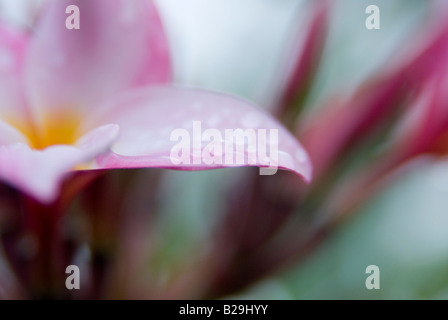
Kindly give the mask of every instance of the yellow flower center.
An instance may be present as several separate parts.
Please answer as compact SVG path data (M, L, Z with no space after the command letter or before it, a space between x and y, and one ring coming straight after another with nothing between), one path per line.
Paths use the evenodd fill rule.
M40 126L34 127L27 123L12 121L8 121L23 133L28 139L30 143L30 147L34 149L41 150L53 145L62 144L73 145L80 136L79 131L79 126L80 122L78 116L65 114L63 115L52 115L43 118Z

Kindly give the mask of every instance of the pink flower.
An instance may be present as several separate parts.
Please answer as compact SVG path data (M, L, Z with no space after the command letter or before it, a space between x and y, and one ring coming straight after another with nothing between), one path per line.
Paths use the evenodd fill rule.
M165 85L172 79L168 47L161 22L152 1L112 0L69 1L59 0L49 2L41 14L34 32L29 36L2 26L0 32L0 179L44 203L53 202L59 194L61 184L70 172L84 170L149 167L189 170L201 170L229 166L220 164L205 165L173 164L169 156L174 143L170 139L170 132L178 127L191 130L192 121L200 121L204 127L215 128L222 132L227 128L279 129L278 167L296 172L307 180L311 180L311 165L306 153L297 140L277 121L250 103L220 94ZM68 5L78 5L81 15L80 30L70 30L65 27L66 9ZM244 165L266 166L260 158L255 164L245 160Z

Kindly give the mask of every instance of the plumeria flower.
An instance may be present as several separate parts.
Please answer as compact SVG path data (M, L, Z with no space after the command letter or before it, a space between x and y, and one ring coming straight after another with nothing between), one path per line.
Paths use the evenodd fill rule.
M164 298L215 298L233 294L301 259L323 242L338 223L367 201L416 157L446 155L447 101L448 27L445 5L430 13L431 20L409 43L396 49L397 59L376 70L346 98L340 100L341 88L318 108L310 108L308 98L323 60L333 7L331 1L308 2L306 19L290 47L271 89L273 93L266 103L272 112L272 116L247 102L221 94L171 85L171 71L168 47L160 20L151 1L142 0L128 1L122 0L58 1L54 0L41 11L32 34L24 34L3 25L0 35L0 74L2 103L0 107L0 179L19 190L19 197L11 196L11 189L3 187L0 200L4 213L19 206L26 214L14 239L14 228L2 239L7 256L20 262L12 265L34 297L62 287L61 270L74 260L91 275L90 283L83 286L88 297L102 297L106 288L109 296ZM194 146L187 156L191 163L173 163L171 133L180 128L194 137L194 123L202 123L202 130L215 129L223 136L226 129L279 129L278 167L285 170L271 176L261 176L255 171L246 170L225 193L226 204L215 210L222 214L191 251L165 266L162 256L171 243L165 240L154 216L163 212L156 204L157 177L138 171L139 182L134 186L119 183L106 174L91 182L108 169L131 168L157 168L196 170L240 166L268 166L264 158L253 162L246 152L244 164L210 164ZM74 196L79 193L83 213L93 232L75 237L76 254L63 253L59 219ZM81 30L65 29L66 5L78 4L81 12ZM0 294L14 291L13 275L0 265ZM19 260L11 243L27 248ZM312 159L314 175L311 185L304 185L296 174L310 181ZM34 256L30 234L38 238ZM151 220L151 233L147 229L146 219ZM250 140L245 150L256 147ZM164 265L159 275L156 264ZM306 152L296 138L303 142Z
M307 153L295 137L277 120L251 103L228 95L172 85L172 73L167 40L156 8L151 0L55 0L46 2L37 15L37 20L30 33L15 29L3 22L0 27L0 177L4 196L1 202L3 212L0 227L7 229L2 235L5 254L16 274L8 269L0 274L0 295L7 297L53 297L67 294L63 280L66 265L73 262L73 256L62 238L61 221L75 196L85 189L97 176L110 169L135 168L162 168L180 170L202 170L239 166L274 167L291 171L307 181L311 181L312 169ZM201 148L211 143L202 136L195 135L195 126L199 122L203 133L208 128L225 138L225 130L250 129L277 130L278 141L272 141L278 154L254 159L252 151L258 147L257 141L227 141L221 156L241 157L241 145L244 145L243 162L209 162ZM172 133L179 129L193 137L192 146L181 158L192 161L173 161L172 151L177 142L172 140ZM70 5L78 6L80 13L80 29L66 29L66 8ZM19 204L15 203L16 197L8 195L11 190L18 190ZM21 248L23 242L28 243L25 254ZM77 243L77 252L82 252L82 244ZM98 260L93 251L92 261ZM101 279L100 274L92 283Z
M198 90L158 85L170 82L171 72L168 48L160 20L152 1L140 0L96 0L92 1L50 1L40 14L39 20L32 34L23 34L3 26L1 30L0 73L2 103L0 109L0 179L44 203L52 202L58 196L62 182L72 170L82 170L149 167L189 170L201 170L226 166L222 164L206 165L173 164L169 155L174 144L170 139L170 132L177 128L185 128L192 133L191 123L201 121L204 130L208 128L225 129L274 128L279 130L279 152L278 167L291 170L310 181L311 165L303 148L279 122L249 103L224 95ZM74 4L79 7L81 14L81 27L78 31L65 28L66 7ZM267 166L261 158L254 165Z

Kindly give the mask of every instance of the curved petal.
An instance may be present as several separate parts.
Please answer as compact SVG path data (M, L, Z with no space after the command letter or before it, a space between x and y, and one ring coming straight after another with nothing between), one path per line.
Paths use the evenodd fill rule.
M203 91L165 86L141 89L129 94L105 109L111 111L108 115L97 115L96 120L104 123L117 123L120 127L120 137L112 147L113 153L107 154L97 159L99 168L155 167L185 170L201 170L226 167L247 166L269 167L272 171L262 170L260 174L274 174L277 168L291 170L304 177L308 182L311 178L311 165L307 153L297 140L277 121L268 114L249 103L224 95Z
M22 121L26 118L25 97L23 89L23 75L24 59L28 41L27 36L19 31L8 28L4 26L0 25L0 119L9 122L15 122Z
M115 125L108 125L96 129L80 139L77 146L61 145L55 145L43 150L33 150L23 143L17 143L0 146L0 179L9 184L34 197L44 203L48 203L54 200L59 192L59 188L66 174L78 164L82 164L87 162L99 154L107 150L110 145L116 138L118 134L118 127Z
M151 0L51 0L44 9L30 46L27 64L27 87L34 112L38 122L47 121L46 117L56 117L56 121L65 117L82 117L86 110L90 110L111 95L132 87L154 83L166 83L170 78L171 71L167 43L159 17ZM72 23L73 5L78 7L80 20L79 29L68 29L65 22Z
M14 127L0 120L0 146L15 143L24 143L28 144L28 141L26 137L19 131Z

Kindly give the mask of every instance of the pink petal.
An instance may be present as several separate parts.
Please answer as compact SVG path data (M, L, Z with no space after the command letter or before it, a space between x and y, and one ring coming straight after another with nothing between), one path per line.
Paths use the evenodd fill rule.
M325 179L327 171L351 149L363 142L370 137L373 131L389 123L399 112L403 113L403 117L407 117L409 101L413 101L420 91L427 91L426 86L433 86L434 77L446 78L448 55L448 27L447 10L439 12L442 17L433 16L432 24L417 35L411 46L403 47L402 52L397 52L398 59L382 70L368 81L361 85L348 101L341 102L332 97L324 107L317 109L301 125L300 137L310 154L314 167L315 181L321 177ZM428 132L440 130L447 118L446 107L444 104L435 114L434 112L428 122L418 121L426 126L425 132L419 132L416 139L412 141L412 148L421 148L421 141L428 142L429 138ZM394 154L405 145L401 143L399 148L394 150ZM424 121L427 119L419 115Z
M132 87L154 83L164 83L170 79L171 71L167 43L159 17L151 0L58 0L51 1L43 12L30 46L27 69L27 85L32 103L38 114L66 114L81 113L81 118L86 111L96 107L103 100L111 95ZM80 13L80 29L66 29L66 19L71 15L65 11L70 4L78 6Z
M23 70L25 53L28 42L27 36L17 31L0 25L0 119L7 121L13 121L24 120L26 117L25 98L23 90Z
M217 168L242 166L275 167L291 170L304 177L308 182L311 178L311 165L307 153L297 140L277 121L265 112L249 103L224 95L204 91L171 87L153 87L136 91L128 95L106 107L109 113L96 116L97 121L104 123L117 123L120 127L120 137L112 148L113 152L97 159L99 168L157 167L184 170L201 170ZM256 139L238 144L241 149L237 149L238 141L233 141L226 150L224 141L215 136L215 145L221 145L222 156L215 148L216 162L211 164L209 155L203 152L213 139L207 141L202 134L208 129L215 129L222 139L226 138L226 129L253 129ZM191 139L189 145L191 147L183 163L173 162L172 149L181 140L171 136L176 129L188 134ZM264 128L268 142L272 129L278 129L278 151L275 155L275 141L267 147L265 155L257 144ZM240 159L232 157L240 151ZM201 133L196 133L200 121Z
M14 127L0 120L0 145L5 145L15 143L26 143L28 142L26 137L19 131Z
M54 200L59 192L59 188L66 174L79 164L83 164L89 161L94 157L103 152L107 151L109 146L116 138L118 134L118 127L115 125L108 125L96 129L79 140L77 146L61 145L55 145L43 150L33 150L23 143L18 143L0 146L0 179L9 184L34 197L44 203L48 203Z

